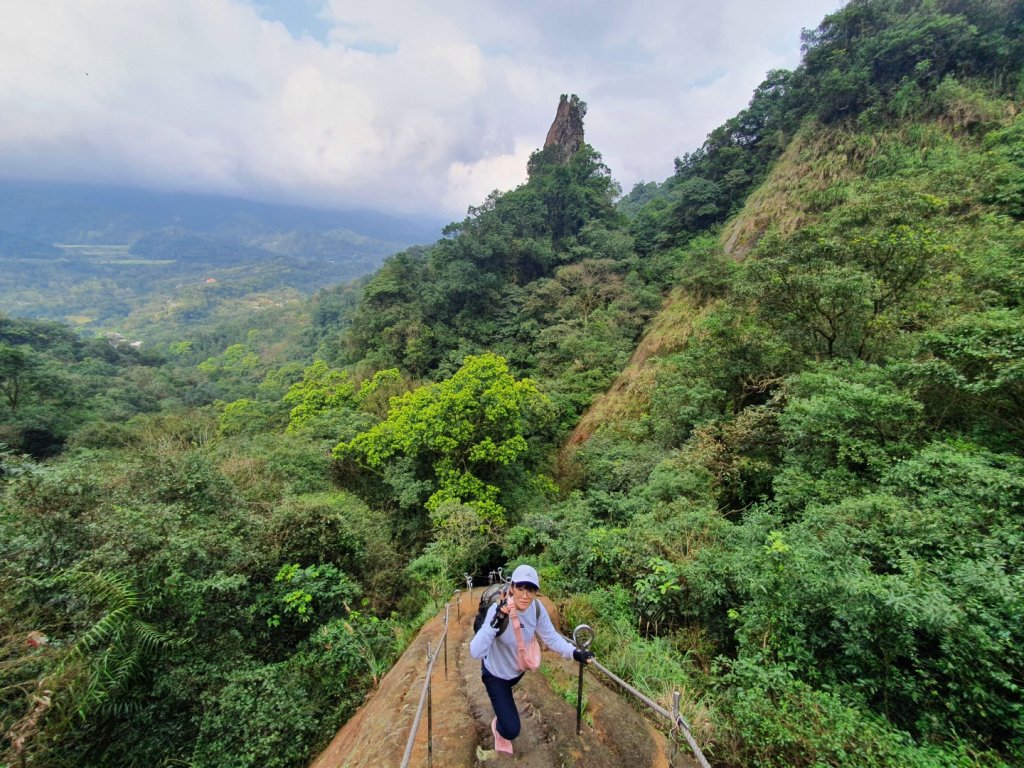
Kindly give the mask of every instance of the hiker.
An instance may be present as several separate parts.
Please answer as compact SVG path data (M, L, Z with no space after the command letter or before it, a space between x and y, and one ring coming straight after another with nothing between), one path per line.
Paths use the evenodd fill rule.
M519 682L526 670L536 668L540 662L540 649L535 636L541 637L548 648L567 659L571 658L580 663L589 663L595 655L590 651L576 649L572 643L557 632L544 606L536 597L539 591L540 581L536 570L532 566L521 564L512 573L510 594L507 600L492 604L483 623L470 642L470 656L482 660L482 679L496 715L491 725L497 751L513 754L512 741L519 735L521 726L519 713L514 702L512 688ZM512 631L503 631L510 623Z

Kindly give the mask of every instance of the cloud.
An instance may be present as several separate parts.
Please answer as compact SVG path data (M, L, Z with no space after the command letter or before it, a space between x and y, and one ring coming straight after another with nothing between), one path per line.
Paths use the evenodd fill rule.
M798 64L799 33L839 6L838 0L645 0L628 4L606 0L524 0L520 2L387 0L364 4L346 0L124 0L113 13L103 0L35 0L7 9L0 44L0 176L125 183L157 188L197 190L330 207L367 207L456 218L493 189L509 189L525 180L525 159L542 143L561 93L577 93L588 102L587 135L626 190L637 180L662 180L671 173L673 158L698 147L708 132L743 107L768 70Z

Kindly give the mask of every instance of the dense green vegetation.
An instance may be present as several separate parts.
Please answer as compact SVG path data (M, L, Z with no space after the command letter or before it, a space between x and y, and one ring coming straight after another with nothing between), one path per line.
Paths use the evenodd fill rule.
M616 204L617 187L596 150L586 145L565 164L552 152L533 155L528 184L489 198L433 245L396 253L365 284L322 291L299 317L289 308L219 324L192 338L167 339L147 353L107 339L84 340L54 323L0 320L0 617L0 729L10 765L302 765L348 715L459 576L529 557L540 565L546 589L563 598L567 622L595 625L601 660L654 696L682 688L684 712L716 766L1012 766L1024 763L1024 367L1024 82L1020 2L856 0L805 35L805 60L795 72L772 72L743 112L720 128L662 184L640 185ZM588 407L600 425L573 432Z

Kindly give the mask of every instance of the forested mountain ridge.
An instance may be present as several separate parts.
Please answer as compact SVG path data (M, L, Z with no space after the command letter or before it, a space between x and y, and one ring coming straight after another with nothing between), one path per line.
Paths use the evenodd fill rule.
M64 454L42 462L10 449L1 455L0 610L5 618L0 713L8 758L43 765L151 765L172 760L232 766L303 764L354 709L425 614L469 572L531 558L569 623L598 627L595 649L603 662L654 695L681 688L684 713L713 764L725 766L1014 766L1024 761L1021 505L1024 501L1021 365L1024 342L1024 127L1021 74L1024 10L1019 2L859 0L805 34L805 60L794 73L772 72L743 112L717 130L661 184L641 185L622 200L596 149L534 153L527 185L489 198L434 245L393 255L356 296L344 288L318 294L289 349L267 345L263 329L192 366L109 347L119 355L98 366L90 350L28 321L6 322L0 373L13 440L33 423L24 410L61 403L54 359L76 359L75 380L98 410L114 405L99 385L128 370L152 392L170 393L172 374L185 376L189 397L134 405L104 429L87 418L68 432Z
M694 263L685 269L682 284L676 287L638 347L638 364L680 350L694 329L693 314L705 315L723 299L739 299L723 294L727 273L747 258L757 258L798 232L819 234L830 212L866 210L843 215L841 232L847 233L875 218L886 229L900 233L906 205L935 206L930 215L948 227L947 246L963 251L981 251L1003 260L1016 243L1004 241L1001 228L987 229L976 221L991 212L987 203L998 197L1011 197L1003 186L1014 170L1001 162L1012 152L1020 131L1014 122L1009 128L993 130L983 141L971 127L986 119L998 126L1001 119L1013 119L1016 106L999 102L971 103L967 93L956 88L949 102L950 111L911 125L873 128L868 131L812 123L797 134L742 209L711 238L702 238L691 244L689 257ZM908 266L907 280L921 279L926 263ZM649 385L646 394L637 391L626 399L649 403ZM602 414L588 414L584 423L608 421ZM716 252L728 259L716 267L708 254ZM828 344L823 326L811 331ZM652 373L638 376L652 386ZM865 347L856 356L871 358ZM936 196L941 192L955 196L953 200ZM767 236L767 243L758 250L758 242ZM818 320L823 325L831 321L823 315ZM825 350L827 358L838 356ZM966 103L955 100L967 96Z

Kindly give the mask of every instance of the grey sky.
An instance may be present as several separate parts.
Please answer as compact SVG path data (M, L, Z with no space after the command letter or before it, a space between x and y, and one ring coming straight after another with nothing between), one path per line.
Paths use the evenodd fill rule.
M115 183L216 193L323 207L362 207L456 218L494 189L508 190L523 182L529 153L540 147L561 93L576 93L587 102L586 135L626 191L639 180L661 181L671 174L673 158L700 146L709 131L744 107L768 70L798 65L800 32L844 4L839 0L503 0L121 0L0 0L0 176Z

